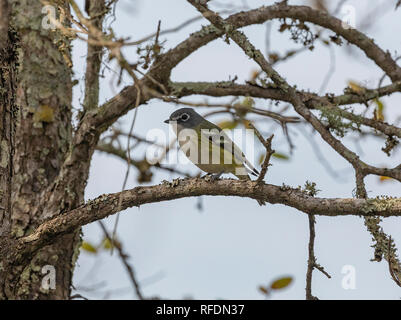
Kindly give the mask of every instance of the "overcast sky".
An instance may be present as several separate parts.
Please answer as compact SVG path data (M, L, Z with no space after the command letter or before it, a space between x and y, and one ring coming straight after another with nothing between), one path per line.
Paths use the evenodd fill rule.
M203 211L197 210L198 198L189 198L131 208L121 213L118 235L135 269L145 295L176 299L191 297L197 299L264 299L263 295L257 289L259 285L266 285L278 277L289 275L295 278L290 288L272 294L271 299L304 299L308 236L308 219L304 213L282 205L268 205L260 208L255 200L230 197L202 197ZM322 299L400 299L401 291L390 278L387 263L369 262L373 255L371 236L360 217L317 217L315 253L317 260L333 278L328 279L318 271L313 272L313 294ZM307 127L290 126L291 136L296 147L291 155L288 145L279 128L267 119L257 123L266 137L275 131L273 146L276 151L291 156L289 161L274 159L266 178L270 184L295 186L304 185L307 180L316 182L321 197L352 197L355 185L352 168ZM383 73L357 49L350 50L347 45L331 48L317 44L314 51L306 51L290 61L277 65L277 70L293 85L300 89L318 91L330 67L331 55L335 56L335 67L328 84L327 92L340 93L350 80L358 81L374 88ZM237 76L240 84L258 67L234 44L230 45L219 39L196 51L173 70L172 79L176 81L226 81ZM116 34L136 40L155 31L160 19L162 30L176 26L197 14L196 10L184 0L120 0L116 8L116 20L112 25ZM89 298L130 299L135 298L129 279L116 253L102 252L95 255L83 251L79 257L73 283L81 294ZM396 55L401 49L401 9L394 11L395 3L389 7L390 0L360 0L345 2L355 8L356 23L384 49ZM111 156L94 153L85 199L91 199L105 193L121 191L127 164ZM177 106L154 100L139 108L133 132L144 137L149 130L159 128L167 134L170 128L162 122ZM370 139L360 140L351 135L346 141L346 145L360 154L362 159L370 164L384 166L399 164L400 152L389 158L380 150L385 141ZM369 197L384 194L401 197L399 184L389 181L380 184L378 176L370 176L366 180ZM278 33L279 24L276 20L271 26L271 49L282 54L290 49L301 47L290 40L290 33ZM179 32L162 36L166 49L173 47L206 24L206 20L199 20ZM116 86L116 75L106 68L101 84L101 103L109 99L122 88ZM73 51L75 78L82 80L85 68L85 43L75 42ZM254 44L265 53L266 24L244 28L245 33ZM390 98L384 98L386 119L391 123L400 113L401 94L395 94ZM398 248L401 247L400 219L388 218L381 225L394 238ZM83 228L83 239L97 245L103 237L97 222ZM219 0L218 4L255 7L273 4L275 1L249 0ZM344 265L353 267L356 273L356 288L347 290L342 287ZM151 184L156 184L165 179L170 180L179 176L157 171ZM74 107L81 106L83 84L74 88ZM126 189L138 186L135 169L131 169ZM310 140L314 140L328 164L323 165L314 151ZM119 122L128 132L133 115L133 110ZM123 50L130 62L136 62L135 47ZM193 164L180 165L180 170L195 173L199 171ZM256 99L258 108L276 108L270 102ZM133 155L136 159L143 157L144 148L138 148ZM112 229L115 216L106 220L108 230ZM227 119L227 116L215 116L209 120L216 122ZM229 98L214 99L208 98L208 102L229 101ZM190 97L186 101L204 101L203 97ZM221 7L211 0L211 7L219 11ZM119 70L113 62L107 66L114 70ZM304 1L290 0L289 4L300 4ZM130 80L126 76L123 85L130 85ZM334 8L338 1L329 1ZM205 113L206 109L198 108L199 113ZM257 165L257 159L249 159Z

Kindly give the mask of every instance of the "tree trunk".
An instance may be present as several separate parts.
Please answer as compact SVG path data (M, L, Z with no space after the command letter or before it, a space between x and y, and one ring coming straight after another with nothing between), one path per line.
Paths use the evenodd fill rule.
M1 206L6 208L0 218L0 230L10 230L9 236L18 238L30 234L44 218L39 204L46 190L57 177L68 152L72 134L71 120L72 80L70 49L70 41L58 31L53 30L42 23L45 16L42 12L43 5L38 1L21 0L12 2L12 24L19 38L18 49L18 78L15 83L15 76L2 80L2 88L14 88L1 96L3 128L0 137L7 136L13 144L4 143L10 157L4 156L6 167L1 169L12 173L11 182L11 204L8 197L2 197ZM81 231L77 231L59 238L53 244L43 248L18 266L14 266L0 281L0 298L11 299L69 299L72 273L78 253L78 247ZM15 70L15 61L2 55L0 63L2 70ZM14 110L14 91L15 102L19 109L15 123L15 134L12 130L12 121L8 120L13 113L7 110ZM68 206L77 205L83 198L83 190L77 190L72 185L66 193L72 192L77 195L76 202ZM18 44L13 39L9 44L8 53L12 58ZM1 178L1 187L10 186L10 178ZM60 203L60 212L64 206Z

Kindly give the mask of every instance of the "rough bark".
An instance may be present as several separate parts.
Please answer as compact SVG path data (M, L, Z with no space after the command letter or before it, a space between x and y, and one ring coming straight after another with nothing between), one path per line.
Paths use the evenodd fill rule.
M15 32L9 28L9 23L10 7L7 0L1 0L0 3L0 239L4 239L10 236L11 216L11 189L12 167L14 145L13 144L13 136L15 132L15 119L16 109L15 100L17 57L17 41ZM0 261L0 299L5 299L4 284L4 272L1 267L2 265Z
M14 149L12 187L11 236L17 238L30 234L43 218L41 211L35 209L41 198L43 192L56 178L66 157L71 139L71 102L72 92L70 63L70 43L63 35L42 27L42 3L23 0L12 2L13 24L20 40L18 78L16 92L16 102L19 108L14 139L15 145ZM50 245L44 247L35 254L27 256L4 277L1 290L7 299L68 299L70 292L71 278L80 233L73 229L72 232L61 237ZM56 285L54 289L42 287L43 269L46 264L55 267ZM74 186L70 186L75 194L79 193L77 201L83 197L83 190L75 190Z
M16 68L17 61L16 46L16 34L11 29L9 32L9 8L8 1L2 0L0 3L0 92L0 183L0 236L4 236L10 232L11 193L11 185L13 150L13 135L15 130L14 125L16 109L15 100Z

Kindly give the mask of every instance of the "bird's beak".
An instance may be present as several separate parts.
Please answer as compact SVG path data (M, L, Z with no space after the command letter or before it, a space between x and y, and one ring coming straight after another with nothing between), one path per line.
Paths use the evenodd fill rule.
M163 123L167 123L168 124L170 120L168 119L163 121L165 122Z

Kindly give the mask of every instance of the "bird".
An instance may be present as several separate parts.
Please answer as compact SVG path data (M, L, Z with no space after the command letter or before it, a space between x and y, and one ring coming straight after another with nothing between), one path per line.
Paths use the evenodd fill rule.
M211 180L215 180L225 173L231 173L241 180L251 180L247 172L255 176L259 176L259 172L246 158L244 154L241 150L228 136L222 129L213 123L207 120L191 108L180 108L172 113L168 119L163 122L173 126L181 150L189 159L193 163L204 172L211 176ZM260 205L264 205L265 201L257 200Z

